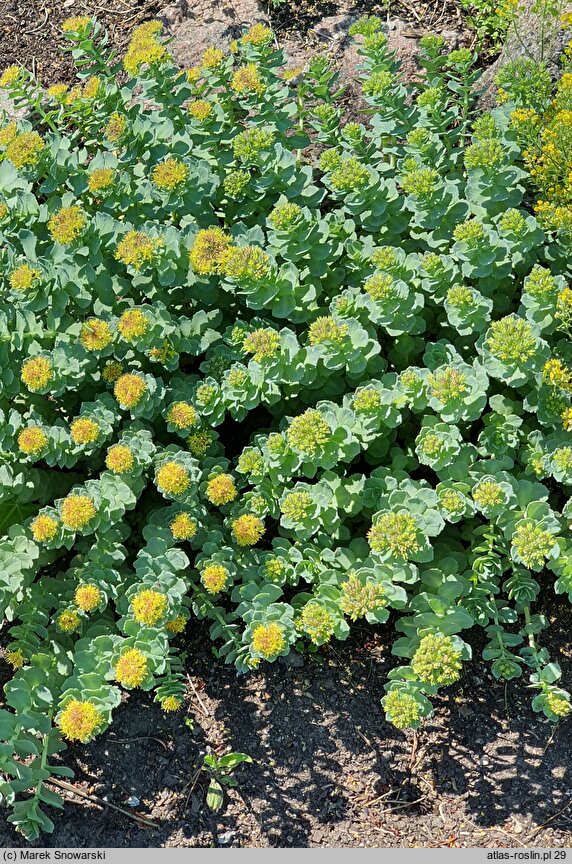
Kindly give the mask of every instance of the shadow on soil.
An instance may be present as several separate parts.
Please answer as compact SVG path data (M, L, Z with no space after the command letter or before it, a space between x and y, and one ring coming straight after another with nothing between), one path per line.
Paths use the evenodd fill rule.
M55 833L37 843L43 846L115 846L357 846L462 845L473 846L570 845L568 807L572 794L570 771L572 745L567 722L556 729L530 710L530 694L520 681L506 686L492 680L484 663L467 664L465 679L437 702L435 716L417 735L400 733L385 723L379 704L388 670L395 662L390 653L390 631L365 629L349 643L339 644L318 660L298 658L249 677L237 678L232 670L212 663L206 633L199 632L189 649L191 682L186 710L190 729L181 714L165 716L145 693L130 700L118 710L112 729L88 747L71 747L63 759L76 771L76 785L133 813L148 815L158 827L144 829L124 814L77 800L66 804L65 815L55 814ZM212 814L205 805L206 775L196 773L206 752L224 753L231 749L247 753L256 761L236 771L239 788L230 792L219 815ZM565 679L570 680L570 608L555 609L550 634L553 656L560 654ZM28 845L9 829L0 826L0 845Z

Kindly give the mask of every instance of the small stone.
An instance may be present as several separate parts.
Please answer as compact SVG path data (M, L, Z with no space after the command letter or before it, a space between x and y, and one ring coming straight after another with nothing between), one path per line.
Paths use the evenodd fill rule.
M229 845L233 840L235 836L236 832L230 830L225 832L217 837L217 842L221 845Z
M138 797L133 795L128 798L126 802L127 806L134 808L139 806L141 802L139 798Z

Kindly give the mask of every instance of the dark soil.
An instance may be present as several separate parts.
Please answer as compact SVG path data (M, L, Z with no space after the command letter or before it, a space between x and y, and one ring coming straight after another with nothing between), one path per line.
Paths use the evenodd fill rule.
M324 18L332 16L373 14L379 16L382 20L389 14L407 20L418 27L421 35L426 32L436 32L447 29L462 29L465 16L456 0L391 0L387 3L374 0L277 0L263 1L263 6L267 6L273 25L277 32L298 35L306 35Z
M121 54L127 45L132 29L143 21L155 17L168 4L168 0L94 0L62 0L58 3L48 0L3 0L0 4L2 14L0 18L0 70L13 63L20 63L33 70L44 85L73 80L75 76L74 66L70 55L62 53L61 22L70 16L95 15L109 33L111 42Z
M259 846L364 846L571 847L572 751L569 721L556 728L530 710L530 694L523 680L505 684L494 681L479 658L465 667L465 679L438 700L435 715L417 734L399 732L385 722L379 703L388 671L395 662L390 653L392 634L388 628L362 628L351 642L337 644L315 659L296 656L244 678L212 660L207 632L195 625L193 642L188 647L189 694L184 714L164 715L146 694L133 696L116 712L112 729L89 746L73 746L63 757L74 770L76 787L155 821L156 828L142 828L128 816L70 795L64 814L52 813L56 826L53 836L41 838L37 845L58 847ZM221 813L213 815L205 805L206 775L196 771L206 752L224 753L231 750L245 752L256 761L237 770L238 789L230 790ZM566 606L553 609L550 636L552 655L561 661L565 681L572 672L571 647L572 611ZM8 827L0 827L0 846L28 846Z
M121 55L124 51L133 28L145 20L157 17L173 0L70 0L55 4L50 0L2 0L0 24L0 71L13 63L22 63L34 71L44 85L73 80L75 76L74 67L69 54L62 53L61 23L65 18L78 15L94 14L109 33L110 41ZM378 14L383 18L387 13L383 4L370 0L288 0L277 4L270 0L261 0L261 10L269 13L273 26L279 37L295 37L299 42L312 41L313 29L324 17L341 15ZM392 0L391 7L392 13L406 19L419 28L419 33L450 28L463 29L463 17L456 0Z

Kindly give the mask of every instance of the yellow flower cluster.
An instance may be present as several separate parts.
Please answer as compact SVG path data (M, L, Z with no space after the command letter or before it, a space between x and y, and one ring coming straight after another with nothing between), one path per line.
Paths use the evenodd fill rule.
M74 531L83 530L96 515L96 509L93 501L88 495L74 494L69 494L63 501L61 505L61 517L63 525L67 528Z
M39 356L25 360L21 370L21 380L31 392L37 392L47 387L53 378L53 371L52 364L49 358Z
M56 617L56 626L59 631L66 634L70 634L74 632L79 628L81 621L79 614L74 610L64 610Z
M122 474L130 472L133 468L134 464L134 457L130 448L126 445L116 444L109 448L106 457L106 467L115 474Z
M5 156L16 168L20 168L28 166L35 166L39 161L44 150L45 144L40 135L36 132L24 132L15 136L8 142L5 152Z
M96 585L90 584L82 584L77 587L74 596L74 601L78 608L87 613L92 611L98 607L103 598L102 592Z
M212 275L221 272L224 254L231 244L231 238L219 227L200 230L197 234L189 253L190 262L194 271L200 275Z
M88 189L93 194L98 194L108 189L113 186L115 179L115 171L111 168L96 168L89 173L88 180Z
M48 437L40 426L30 426L21 430L18 435L17 441L19 449L26 455L36 455L46 448L48 444Z
M148 388L145 379L140 375L131 373L122 374L116 379L114 387L114 395L121 407L130 409L136 407L142 399Z
M543 368L543 381L561 389L572 394L572 369L568 368L560 359L552 358L546 362Z
M198 416L196 411L190 403L183 401L179 401L172 404L168 410L166 419L171 425L180 430L187 430L194 426L198 421Z
M216 594L224 590L227 584L229 576L229 572L223 565L217 564L208 564L203 570L201 574L201 582L207 591L212 594Z
M266 625L260 624L256 626L252 632L251 643L252 650L266 659L273 659L282 651L286 644L284 633L284 628L275 622L272 622Z
M140 309L129 309L122 314L117 325L119 332L124 340L130 342L134 342L145 334L149 327L149 319Z
M178 614L175 618L171 620L166 622L165 627L168 632L175 634L179 634L183 632L186 627L187 622L187 618L182 614Z
M265 533L265 527L263 521L258 517L251 514L245 514L233 520L231 528L233 536L239 546L246 546L255 545Z
M6 662L10 664L14 670L20 669L25 665L26 659L23 654L21 650L16 649L14 650L8 650L5 655Z
M259 67L254 63L250 63L242 66L232 75L230 85L232 90L239 95L252 94L260 95L265 91L265 85L261 79Z
M150 237L144 233L132 230L127 233L118 244L115 254L115 259L138 271L152 262L160 242L156 239Z
M86 216L78 205L74 205L67 207L62 207L52 216L48 222L48 229L53 240L63 245L66 245L76 241L84 231L87 224L87 220Z
M158 21L149 21L136 28L131 38L123 63L125 71L135 77L145 65L150 66L164 62L168 59L169 55L166 48L159 39L162 29L162 24Z
M212 103L204 99L197 99L188 104L188 110L192 117L196 120L202 123L212 114L213 108Z
M70 428L70 434L73 442L77 445L84 446L94 443L99 437L101 430L97 422L87 417L80 417L73 421Z
M23 72L22 67L16 64L12 64L4 70L0 77L0 88L4 88L9 89L18 82Z
M80 341L84 348L89 351L98 351L103 350L113 341L113 335L107 322L96 318L90 318L83 323L80 334Z
M159 622L165 615L168 608L168 599L165 594L149 589L144 589L132 597L131 602L134 617L137 622L148 626L153 626Z
M206 490L206 496L210 502L218 506L222 506L231 502L237 497L237 490L232 475L221 473L209 480Z
M68 701L58 717L57 723L64 737L71 741L79 741L86 744L104 723L103 715L90 700L83 701L73 698Z
M146 656L137 648L133 648L127 650L121 654L115 667L115 678L119 683L128 688L135 688L140 686L148 675L148 661Z
M127 116L114 112L109 118L104 130L104 136L113 144L117 144L124 134L127 127Z
M38 270L30 267L28 264L22 264L10 273L9 278L10 287L16 291L29 291L40 278L40 274Z
M34 540L40 543L45 543L53 540L58 531L58 522L52 517L46 514L41 514L34 519L30 526Z
M171 533L174 539L183 541L192 539L195 535L197 531L197 523L188 513L182 512L177 515L170 524Z
M64 20L62 24L62 32L66 34L77 34L82 36L85 35L91 23L92 19L88 16L78 16L74 17L70 17Z
M189 170L186 164L175 158L169 158L155 166L152 172L152 180L156 187L164 191L171 192L184 184L187 180L189 176Z
M167 494L178 496L183 495L188 489L190 485L190 478L186 469L181 465L174 461L168 461L157 470L155 477L156 484L159 490Z

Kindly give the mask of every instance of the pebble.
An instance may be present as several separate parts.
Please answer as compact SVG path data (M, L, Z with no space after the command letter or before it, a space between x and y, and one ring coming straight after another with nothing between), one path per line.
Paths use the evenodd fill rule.
M139 798L136 796L130 796L127 800L126 802L127 806L132 807L138 807L141 803Z
M217 837L217 842L221 845L227 845L231 843L235 836L236 832L230 830L225 832Z

